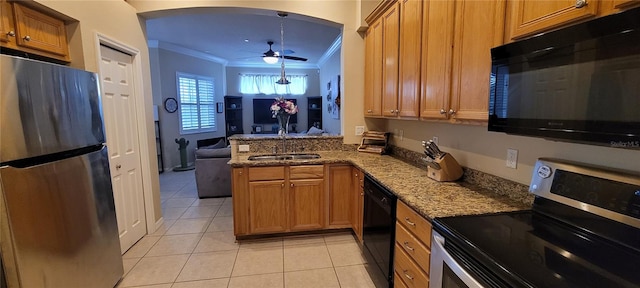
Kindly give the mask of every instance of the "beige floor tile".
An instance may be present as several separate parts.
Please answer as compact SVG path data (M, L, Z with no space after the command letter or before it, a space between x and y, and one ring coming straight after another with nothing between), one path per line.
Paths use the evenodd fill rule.
M231 276L232 271L236 257L237 251L223 251L221 252L199 253L192 254L181 273L179 275L176 281L179 282L194 280L199 280L219 278L227 278Z
M304 245L284 246L284 272L292 271L307 270L333 267L328 251L324 243L320 244L312 244Z
M197 200L190 206L219 206L223 204L225 200L225 198L203 198L199 199L195 199Z
M349 232L347 233L342 233L328 234L324 236L325 240L326 243L335 242L341 242L350 241L356 243L356 241L353 235Z
M267 239L245 240L239 241L240 247L242 249L268 248L269 247L278 247L282 248L283 246L283 239L281 238L265 238Z
M190 207L192 203L194 203L197 198L194 198L191 197L187 198L171 198L166 200L164 204L165 207L169 208L186 207Z
M123 258L122 261L123 262L124 274L125 275L134 267L141 258Z
M211 223L207 230L207 232L223 231L233 231L234 229L233 224L234 224L232 216L216 216Z
M225 205L232 205L232 199L234 198L230 197L226 197L222 199L225 199L224 202Z
M233 216L233 209L232 205L223 204L218 211L216 215L216 217L225 216Z
M146 235L130 248L123 256L123 258L140 258L146 255L146 254L155 244L162 236L152 236Z
M192 185L188 184L183 187L175 194L174 194L173 198L196 198L198 197L197 192L197 188L194 186L190 186Z
M136 286L132 286L126 288L171 288L173 284L169 284L171 283L167 284L160 284L152 285ZM115 286L118 288L122 287L124 286Z
M173 197L177 192L175 191L164 191L166 192L161 191L160 196L161 201L163 201L167 200Z
M283 272L283 247L249 248L245 249L241 248L238 252L237 258L234 266L232 276L243 276L259 274L266 274L270 273Z
M284 288L284 277L283 273L275 273L273 274L266 274L256 275L237 277L231 277L228 288L252 288L256 287L267 288Z
M202 237L202 234L181 234L177 235L166 235L161 238L151 249L147 254L147 256L160 256L169 255L184 254L188 254L192 253L194 249Z
M239 244L236 243L235 238L233 231L219 231L215 232L205 233L195 249L194 253L210 252L219 251L231 250L235 250L239 249Z
M348 241L350 242L331 242L326 244L333 263L334 268L335 267L362 264L366 263L366 260L362 254L361 250L357 243Z
M163 206L162 210L163 218L166 220L174 220L180 218L181 215L186 211L188 207L165 207Z
M205 232L212 218L194 218L192 219L178 219L169 229L164 235L180 234L195 233L200 233Z
M189 207L182 215L179 219L196 218L213 218L220 207L218 206L192 206L194 207Z
M335 269L341 288L376 288L368 273L364 265L354 265L350 266L336 267Z
M333 268L323 268L325 269L306 270L304 271L284 272L285 287L290 288L294 288L298 287L303 288L325 288L340 287L335 272Z
M152 233L148 235L155 236L160 236L164 235L169 228L174 224L176 220L174 219L168 219L164 218L163 224L159 227Z
M299 245L316 244L320 245L321 244L325 244L324 237L321 235L313 235L309 236L287 237L283 239L284 243L284 247Z
M126 287L147 285L172 283L176 278L189 257L189 255L170 255L172 256L149 257L145 257L138 262L134 267L126 276L121 283L121 287Z
M175 282L171 288L227 288L228 286L229 278L223 278L219 279L203 280L184 282Z

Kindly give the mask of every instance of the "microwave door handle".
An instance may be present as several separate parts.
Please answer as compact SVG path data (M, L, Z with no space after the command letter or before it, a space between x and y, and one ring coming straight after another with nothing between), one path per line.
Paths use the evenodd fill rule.
M445 250L444 245L444 238L439 235L433 235L432 240L432 245L435 246L432 250L440 250L437 252L441 252L442 261L448 265L450 269L454 272L457 277L470 288L483 288L483 286L458 264L454 258ZM439 263L432 263L435 265L439 265ZM440 282L435 285L438 286L438 284L442 285ZM439 275L441 279L443 275Z

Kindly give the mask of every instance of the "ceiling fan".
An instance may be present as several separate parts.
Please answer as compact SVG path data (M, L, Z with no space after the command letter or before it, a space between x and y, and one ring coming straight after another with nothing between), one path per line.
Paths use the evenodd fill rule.
M267 43L269 46L269 50L263 53L263 60L268 63L273 64L277 63L278 59L278 58L282 58L290 60L301 61L307 61L307 59L305 58L287 55L288 54L295 53L291 50L285 50L281 54L280 51L274 52L272 49L272 45L275 43L272 41L268 41Z

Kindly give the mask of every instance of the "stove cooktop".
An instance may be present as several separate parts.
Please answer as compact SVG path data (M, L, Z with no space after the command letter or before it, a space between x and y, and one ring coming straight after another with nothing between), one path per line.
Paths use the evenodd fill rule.
M439 218L434 219L434 229L446 238L445 248L454 250L459 257L464 257L463 261L480 262L470 266L482 267L505 282L496 286L528 287L640 287L640 251L635 249L574 228L540 213L530 210L525 211L483 215L462 216Z

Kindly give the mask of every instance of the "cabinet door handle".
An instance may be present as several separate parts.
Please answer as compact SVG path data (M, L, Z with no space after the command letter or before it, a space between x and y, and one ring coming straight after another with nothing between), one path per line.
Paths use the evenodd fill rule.
M451 115L453 115L457 112L455 110L451 109L450 108L449 113Z
M409 245L408 241L405 241L403 244L406 249L410 251L414 251L415 249L410 246Z
M586 0L576 0L575 7L576 8L582 8L586 6L588 5L586 4L588 4Z
M281 183L281 187L283 188L284 187L284 183Z
M243 171L239 171L239 175L243 175Z
M442 116L443 115L446 114L446 110L445 112L444 108L441 108L439 112Z
M372 113L372 110L370 109L367 110L368 113Z
M397 110L396 108L395 113L398 114L399 112L398 108Z
M16 33L15 35L15 31L10 31L5 34L10 37L15 37Z
M415 223L410 221L410 218L406 217L405 218L405 222L410 225L415 227L416 225Z
M294 184L292 183L291 182L290 187L294 187Z
M406 278L410 280L412 280L415 278L407 273L408 271L408 270L403 270L403 273Z
M393 111L396 111L392 109L391 108L390 113L394 114L395 112Z
M22 38L26 41L30 41L31 39L32 38L28 35Z

